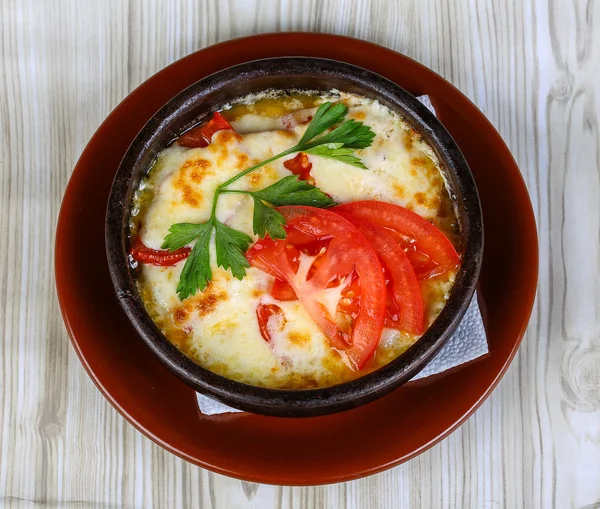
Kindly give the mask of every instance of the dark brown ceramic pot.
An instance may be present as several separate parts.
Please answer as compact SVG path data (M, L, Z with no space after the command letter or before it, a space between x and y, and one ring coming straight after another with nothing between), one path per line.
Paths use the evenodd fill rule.
M480 202L474 181L465 159L454 141L436 117L413 96L397 85L374 73L346 63L316 58L292 57L253 61L220 71L197 82L172 99L154 115L139 133L123 158L113 183L106 215L106 247L110 271L119 301L134 326L149 347L172 372L197 391L211 396L233 407L255 413L288 417L313 416L347 410L383 396L410 379L427 364L454 332L469 304L475 290L482 259L483 229ZM278 390L256 387L231 380L206 370L184 355L168 341L149 316L138 294L129 262L129 219L133 194L143 176L159 152L182 133L228 103L249 94L270 89L282 90L303 89L328 91L333 88L374 98L400 114L420 133L436 152L454 197L462 234L461 266L447 304L430 328L410 349L386 366L353 381L326 388L306 390Z

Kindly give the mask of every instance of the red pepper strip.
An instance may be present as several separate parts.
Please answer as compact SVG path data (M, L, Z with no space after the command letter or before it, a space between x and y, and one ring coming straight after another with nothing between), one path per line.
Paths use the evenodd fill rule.
M208 146L210 143L213 135L220 130L233 129L229 123L219 112L215 112L212 119L208 123L194 128L184 133L178 140L179 145L190 148L199 148Z
M186 259L192 250L188 247L184 247L171 252L167 250L156 250L146 247L138 237L136 237L132 244L130 253L137 262L147 264L159 266L172 266L176 264L180 261Z
M274 304L263 304L261 303L257 306L256 311L258 322L260 332L265 341L270 342L272 338L271 337L268 327L268 323L271 316L276 315L280 315L283 313L282 309L278 306Z

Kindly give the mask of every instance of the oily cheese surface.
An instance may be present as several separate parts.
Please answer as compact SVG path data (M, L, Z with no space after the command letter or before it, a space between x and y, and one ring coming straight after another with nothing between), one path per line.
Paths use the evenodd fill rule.
M214 238L210 246L214 277L207 289L181 302L175 292L184 261L172 267L141 265L138 269L138 286L150 314L171 342L198 363L215 372L242 382L274 388L307 388L332 385L357 377L394 359L419 338L386 328L373 362L358 374L348 368L298 302L277 302L268 294L274 278L255 268L248 269L246 277L241 280L215 266ZM131 224L147 247L159 249L172 223L203 222L210 217L213 195L217 186L251 165L268 158L296 144L307 127L301 121L309 117L320 99L292 101L261 100L233 106L226 114L237 132L229 130L216 132L209 147L188 149L173 145L162 152L138 191ZM343 94L338 98L349 106L348 117L366 123L377 135L368 149L356 151L368 170L317 156L309 156L316 185L339 203L368 199L390 202L407 207L436 224L454 241L457 235L454 212L434 153L399 116L375 101ZM220 197L217 212L218 220L255 238L252 231L252 200L248 195L226 194ZM421 282L428 324L432 322L446 302L454 279L454 273L447 273L442 277ZM260 190L291 174L283 164L291 155L263 167L233 184L237 189ZM256 307L260 304L276 303L283 311L283 317L273 316L267 323L272 340L267 343L261 335L256 316Z

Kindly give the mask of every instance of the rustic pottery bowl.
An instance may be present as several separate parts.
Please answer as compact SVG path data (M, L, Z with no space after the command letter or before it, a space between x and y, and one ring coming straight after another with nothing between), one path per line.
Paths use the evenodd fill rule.
M119 302L135 328L152 351L176 375L195 390L241 410L267 415L287 417L315 416L350 409L383 396L411 379L427 364L450 337L460 322L474 294L481 264L483 248L483 228L480 203L476 187L467 163L453 139L433 114L407 91L377 74L349 64L318 58L291 57L259 60L238 65L215 73L197 82L173 98L158 111L139 132L122 160L113 183L106 213L106 247L110 272ZM281 390L262 388L227 379L196 364L169 342L149 316L137 291L129 261L129 218L134 191L159 152L185 131L228 103L238 98L268 89L305 89L326 91L336 89L378 99L383 104L402 115L423 137L436 152L456 205L461 231L461 264L447 304L433 324L418 341L403 354L388 364L355 380L327 388L300 390Z

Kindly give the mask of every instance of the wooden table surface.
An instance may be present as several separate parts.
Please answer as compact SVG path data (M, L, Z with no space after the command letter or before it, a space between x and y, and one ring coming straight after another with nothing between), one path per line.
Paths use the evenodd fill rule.
M470 0L345 1L291 0L166 1L0 0L0 233L0 507L127 507L286 508L517 507L600 508L600 491L600 1ZM178 58L213 43L258 32L291 30L324 31L366 39L405 53L437 71L470 97L499 130L518 162L529 189L539 227L541 260L538 296L528 332L517 356L498 388L466 424L440 444L406 464L362 480L330 486L299 488L267 486L238 481L197 468L171 455L141 435L112 408L91 382L71 347L59 313L53 277L54 234L63 191L81 151L104 118L138 84Z

